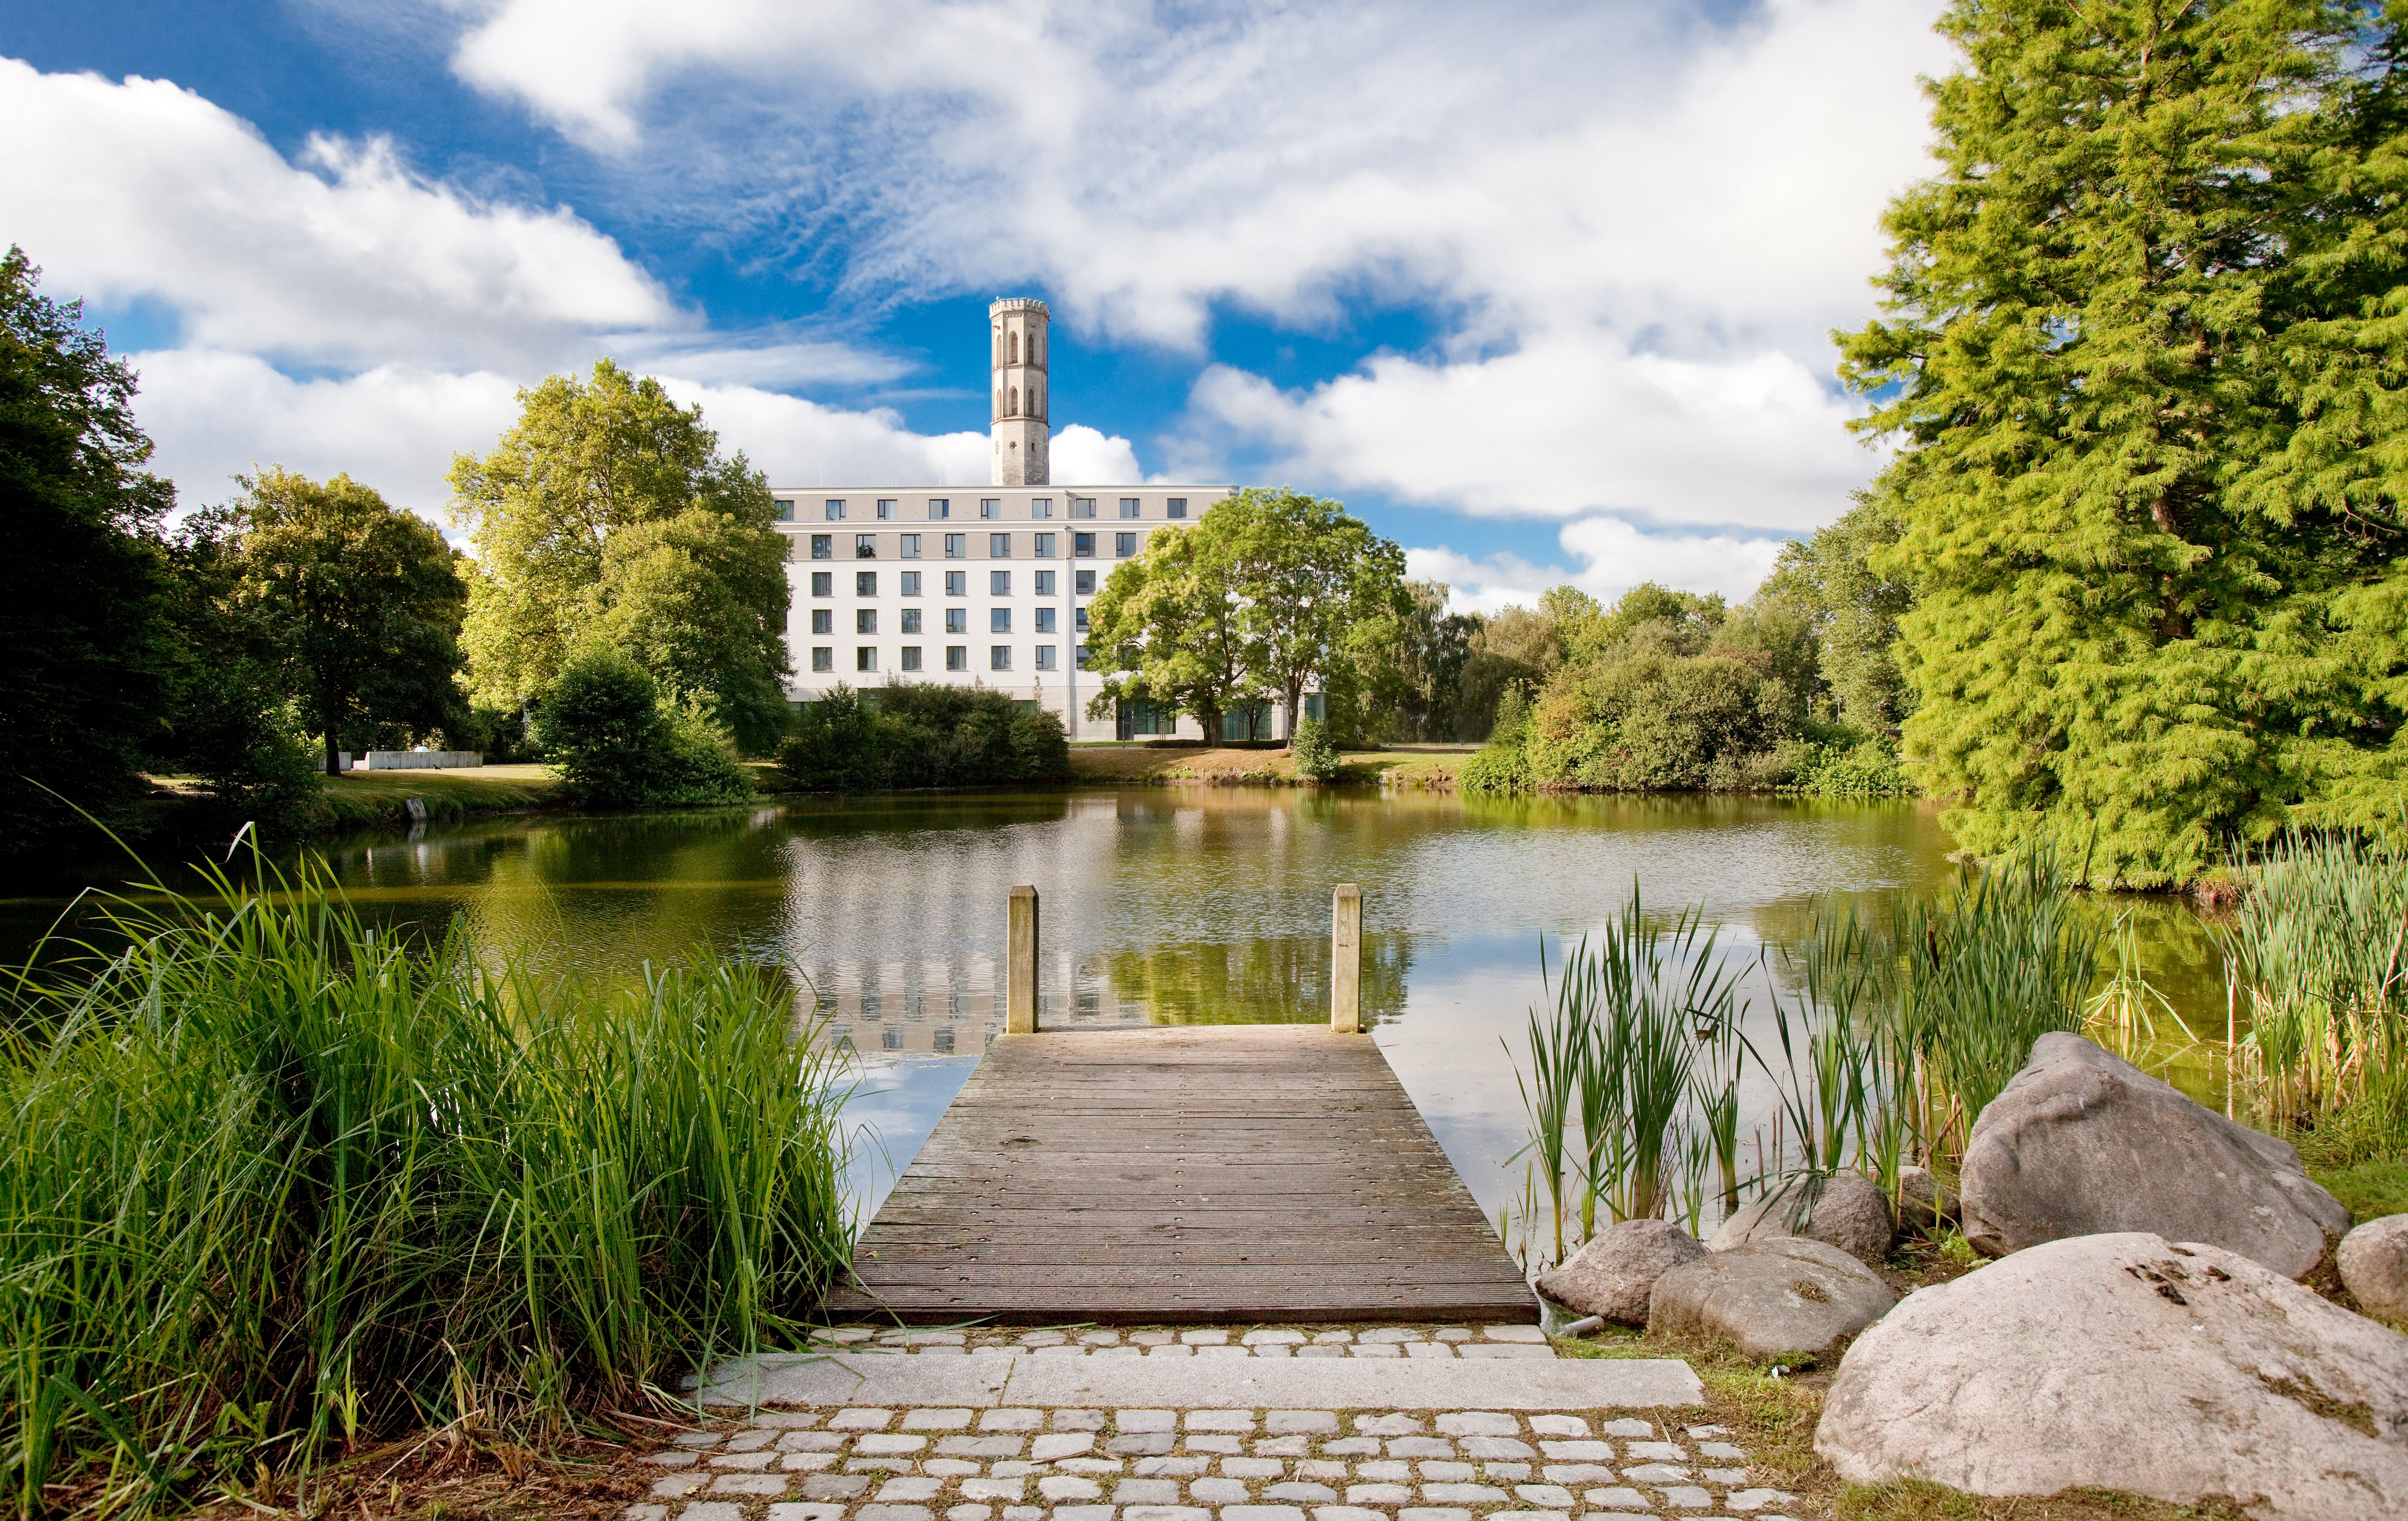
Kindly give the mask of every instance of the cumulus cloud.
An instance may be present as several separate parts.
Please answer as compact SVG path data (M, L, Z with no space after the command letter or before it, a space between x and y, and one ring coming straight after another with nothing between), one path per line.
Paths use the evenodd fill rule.
M1576 568L1570 571L1535 565L1511 553L1474 557L1442 547L1407 550L1408 575L1447 582L1457 607L1491 613L1510 604L1530 605L1550 587L1570 583L1609 604L1634 586L1648 582L1739 602L1749 597L1770 571L1786 539L1779 536L1644 531L1614 517L1593 517L1565 524L1558 541Z

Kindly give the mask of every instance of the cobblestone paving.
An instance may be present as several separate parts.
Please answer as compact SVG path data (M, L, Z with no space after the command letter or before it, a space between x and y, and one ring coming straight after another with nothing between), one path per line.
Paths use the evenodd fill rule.
M745 1423L688 1435L645 1460L666 1471L625 1521L1604 1521L1668 1517L1791 1521L1793 1497L1752 1480L1744 1453L1717 1426L1666 1424L1653 1413L1188 1409L763 1409ZM1536 1327L1381 1329L1349 1331L1260 1329L838 1332L840 1341L922 1355L1148 1356L1554 1357Z

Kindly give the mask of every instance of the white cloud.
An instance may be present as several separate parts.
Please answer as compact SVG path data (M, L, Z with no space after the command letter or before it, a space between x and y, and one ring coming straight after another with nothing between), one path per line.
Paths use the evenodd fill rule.
M719 434L724 450L739 450L777 486L857 486L904 482L966 486L986 482L990 473L988 434L966 432L938 435L913 434L891 410L854 411L749 387L709 385L664 375L664 386L681 405L701 405L706 422Z
M1570 572L1536 565L1510 553L1473 558L1443 547L1407 549L1408 574L1414 578L1433 578L1449 583L1455 608L1492 613L1509 604L1531 605L1550 587L1570 583L1609 604L1634 586L1651 581L1681 590L1721 595L1735 603L1749 598L1772 567L1785 538L1722 533L1649 533L1612 517L1593 517L1564 525L1559 543L1577 568Z
M1050 442L1049 473L1053 479L1066 485L1137 485L1146 478L1140 470L1135 449L1127 438L1104 434L1084 424L1071 424L1054 432Z

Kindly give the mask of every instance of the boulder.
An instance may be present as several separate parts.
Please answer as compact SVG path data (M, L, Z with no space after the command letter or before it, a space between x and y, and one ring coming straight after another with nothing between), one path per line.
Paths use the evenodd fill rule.
M1937 1234L1943 1224L1956 1221L1959 1214L1957 1197L1944 1186L1928 1168L1907 1164L1899 1168L1899 1200L1898 1216L1900 1229L1926 1234Z
M1799 1236L1770 1235L1674 1267L1658 1278L1652 1292L1647 1326L1651 1334L1723 1336L1751 1358L1769 1358L1788 1352L1821 1358L1840 1340L1856 1333L1885 1314L1898 1301L1885 1282L1850 1254L1825 1242Z
M2310 1273L2350 1224L2347 1210L2309 1178L2293 1146L2227 1119L2077 1035L2050 1032L2035 1042L2028 1062L1975 1120L1960 1177L1963 1231L1975 1249L1995 1257L2067 1237L2137 1231L2223 1246L2295 1279Z
M1585 1315L1598 1315L1610 1321L1637 1327L1647 1323L1651 1292L1656 1280L1673 1267L1706 1255L1706 1247L1678 1225L1660 1219L1633 1219L1607 1226L1566 1262L1537 1278L1536 1286L1546 1298Z
M2237 1252L2136 1232L2085 1236L2034 1246L1958 1279L1914 1293L1847 1350L1814 1435L1816 1449L1847 1482L1870 1484L1913 1475L1981 1496L2047 1496L2072 1486L2100 1486L2186 1504L2222 1496L2272 1521L2362 1521L2408 1515L2408 1338L2348 1312Z
M1752 1241L1782 1236L1802 1237L1829 1244L1866 1263L1877 1265L1885 1259L1896 1234L1889 1203L1878 1185L1859 1173L1845 1172L1827 1177L1788 1179L1727 1219L1713 1239L1713 1251L1727 1251Z
M2370 1220L2348 1232L2336 1251L2336 1264L2344 1286L2367 1314L2398 1326L2408 1327L2408 1214L2397 1214Z

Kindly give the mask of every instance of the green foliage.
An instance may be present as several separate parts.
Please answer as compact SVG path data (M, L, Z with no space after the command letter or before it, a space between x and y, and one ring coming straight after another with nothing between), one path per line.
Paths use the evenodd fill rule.
M1799 611L1808 618L1815 647L1813 683L1799 689L1817 700L1816 712L1876 735L1893 729L1912 711L1914 700L1894 651L1899 618L1914 604L1910 585L1875 568L1872 561L1899 540L1903 525L1893 505L1876 493L1863 492L1849 512L1806 539L1790 540L1755 599L1757 605L1779 604Z
M1468 728L1464 706L1464 674L1472 655L1472 640L1484 622L1478 616L1446 612L1451 589L1441 581L1426 580L1405 584L1385 639L1372 646L1347 694L1352 711L1343 715L1353 734L1366 740L1448 741L1461 737Z
M624 653L607 649L575 657L559 673L538 717L538 737L562 775L564 795L580 805L601 808L675 807L744 801L755 793L749 778L699 698L692 694L662 693L649 673Z
M1541 688L1565 658L1565 649L1554 618L1544 611L1511 606L1481 621L1469 636L1467 656L1459 680L1460 738L1487 738L1500 730L1500 705L1512 689L1526 691Z
M312 1512L309 1477L353 1446L471 1417L504 1443L543 1442L585 1417L640 1408L681 1372L804 1335L800 1321L848 1258L837 1068L796 1032L793 996L758 966L709 960L649 973L645 987L609 995L480 964L462 931L428 946L366 925L316 869L288 881L262 863L258 889L210 874L211 898L112 907L114 959L14 980L0 1065L1 1300L0 1476L12 1514L52 1514L45 1485L106 1488L108 1508L176 1512L272 1473Z
M1335 779L1340 772L1340 757L1325 723L1319 719L1308 717L1300 720L1290 746L1292 762L1298 777L1314 782L1326 782Z
M785 730L786 539L774 528L774 506L765 480L741 456L724 458L698 408L679 408L653 378L638 378L608 360L597 362L589 383L559 375L521 394L522 419L485 457L457 456L451 470L454 517L473 530L478 550L466 633L476 700L507 708L541 696L578 652L605 647L624 649L665 686L710 695L714 712L755 753L772 747Z
M1913 582L1918 600L1899 620L1905 673L1920 695L1905 725L1905 753L1928 789L1953 802L1947 827L1971 851L1995 855L2022 840L2052 841L2101 884L2176 885L2216 864L2232 836L2262 837L2295 818L2385 824L2399 815L2408 642L2399 550L2408 350L2399 321L2408 254L2398 36L2390 14L2323 0L2213 0L2170 7L2129 0L2077 8L2048 0L1959 0L1941 23L1969 65L1930 84L1942 173L1892 203L1886 317L1842 338L1845 377L1876 403L1864 426L1900 445L1875 494L1901 523L1897 542L1870 557L1878 575Z
M1528 704L1526 689L1519 684L1508 687L1498 701L1494 729L1488 741L1457 774L1457 789L1471 795L1509 794L1528 789L1532 786L1527 755Z
M1526 749L1532 776L1541 784L1615 790L1686 789L1750 785L1746 759L1765 753L1791 732L1793 718L1788 691L1754 663L1721 654L1684 656L1647 648L1643 637L1619 647L1608 647L1595 663L1574 663L1561 671L1534 705Z
M121 362L109 360L102 334L82 327L80 303L60 304L35 293L39 275L13 247L0 262L0 511L5 511L9 538L0 567L0 748L9 759L0 780L0 852L17 852L79 825L78 807L122 826L143 786L137 773L147 743L155 736L171 647L164 623L159 522L174 498L169 483L142 470L152 449L133 417L134 374Z
M1087 709L1090 718L1107 718L1120 702L1147 702L1194 715L1209 738L1221 734L1223 715L1258 694L1248 668L1248 647L1240 616L1241 593L1231 540L1211 515L1217 505L1192 527L1150 534L1140 556L1114 568L1090 607L1089 660L1099 686Z
M358 725L399 725L423 734L466 716L453 678L464 663L458 642L467 595L452 550L430 524L387 505L378 493L340 474L322 484L273 466L242 481L245 493L236 509L235 579L227 611L251 624L258 645L288 663L291 687L322 739L327 772L334 774L344 731Z
M931 683L894 683L867 693L838 685L804 708L778 759L781 770L802 790L853 793L899 789L987 786L1065 780L1070 775L1067 737L1057 714L1022 705L999 691Z
M1864 740L1857 744L1798 742L1782 758L1791 774L1787 788L1802 795L1826 798L1864 800L1915 797L1918 789L1892 748L1879 740Z

